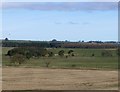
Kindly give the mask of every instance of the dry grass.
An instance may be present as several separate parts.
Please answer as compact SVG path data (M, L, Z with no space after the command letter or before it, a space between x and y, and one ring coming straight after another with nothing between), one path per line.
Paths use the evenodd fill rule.
M117 90L118 76L118 72L116 71L111 71L93 70L83 70L65 69L50 69L32 68L24 68L6 67L5 69L5 66L2 70L3 73L2 76L3 79L2 80L3 90L93 90L98 89L103 90L101 89L110 90Z

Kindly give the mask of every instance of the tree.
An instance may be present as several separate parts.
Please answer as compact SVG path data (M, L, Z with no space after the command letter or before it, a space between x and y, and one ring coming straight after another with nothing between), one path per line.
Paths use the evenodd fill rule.
M54 39L53 38L52 42L56 42L58 40Z
M49 56L50 57L54 56L54 53L50 51L48 52Z
M25 56L26 49L24 48L14 48L10 50L7 52L8 57L9 56L12 56L17 54L21 54Z
M84 40L81 41L84 42Z
M36 57L46 56L48 53L47 49L36 47L17 47L19 48L14 48L8 51L7 55L10 56L12 56L16 54L20 54L24 56L28 59L32 58L33 56Z
M8 41L8 38L5 38L5 41Z
M70 50L69 49L68 54L70 54L75 51L72 50Z
M69 50L68 52L69 56L74 56L74 52L73 54L74 51L73 50Z
M64 55L64 50L60 50L58 53L59 56L63 57Z
M25 63L25 56L24 56L20 54L16 54L14 55L9 59L11 59L11 63L17 64L21 65L24 61Z
M11 50L9 50L6 55L10 56L10 58L13 54L13 51Z

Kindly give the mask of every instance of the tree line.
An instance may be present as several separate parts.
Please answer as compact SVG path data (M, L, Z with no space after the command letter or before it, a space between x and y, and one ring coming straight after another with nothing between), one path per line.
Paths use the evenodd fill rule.
M8 51L6 55L7 56L9 56L11 61L11 63L15 64L19 64L19 65L23 63L25 61L31 59L29 58L34 58L47 57L51 57L55 56L55 52L54 54L53 52L46 49L47 48L33 47L16 47L18 48L14 48ZM64 55L65 51L64 50L60 50L59 52L58 50L58 55L61 57L66 56ZM74 51L73 50L69 50L68 53L69 54L65 57L68 58L68 56L74 56ZM49 61L44 63L46 64L47 68L48 67L50 63Z
M2 43L2 47L36 47L51 48L117 48L119 44L117 43L99 43L101 42L97 43L93 43L89 42L91 43L85 42L72 42L58 41L26 41L12 40L3 40Z

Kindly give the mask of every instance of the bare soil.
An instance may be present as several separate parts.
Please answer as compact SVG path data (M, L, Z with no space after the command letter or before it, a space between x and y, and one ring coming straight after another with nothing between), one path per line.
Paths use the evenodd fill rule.
M32 68L20 68L8 67L4 67L2 70L2 89L5 90L97 90L95 89L104 90L117 90L118 88L118 72L116 71L112 71L94 70L84 70L66 69L50 69Z

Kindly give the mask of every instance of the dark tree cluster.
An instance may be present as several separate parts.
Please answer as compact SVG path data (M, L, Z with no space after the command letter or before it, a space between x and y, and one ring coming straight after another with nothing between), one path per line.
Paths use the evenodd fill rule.
M8 40L6 39L2 41L2 47L36 47L51 48L117 48L118 47L118 43L111 43L97 42L71 42L59 41L55 40L49 41L28 41L14 40Z
M70 50L66 53L69 55L66 55L66 58L68 58L68 56L75 56L74 51L72 50ZM64 50L60 50L58 53L59 56L63 57L65 52Z
M54 55L54 53L49 51L48 50L44 48L32 47L18 47L20 48L15 48L8 51L7 55L9 56L13 56L17 54L20 54L24 56L28 59L32 58L33 57L43 57L47 55L50 57Z
M39 41L24 41L12 40L8 40L10 41L3 40L2 43L2 47L50 47L50 46L49 42Z
M63 57L64 55L64 50L60 50L58 53L59 56Z
M69 56L74 56L74 52L73 54L74 51L73 50L69 50L68 53Z
M66 43L62 44L61 48L62 47L67 48L99 48L97 49L102 48L117 48L119 46L117 44L109 43L84 43L86 42L82 43L74 42L69 42L71 43Z

